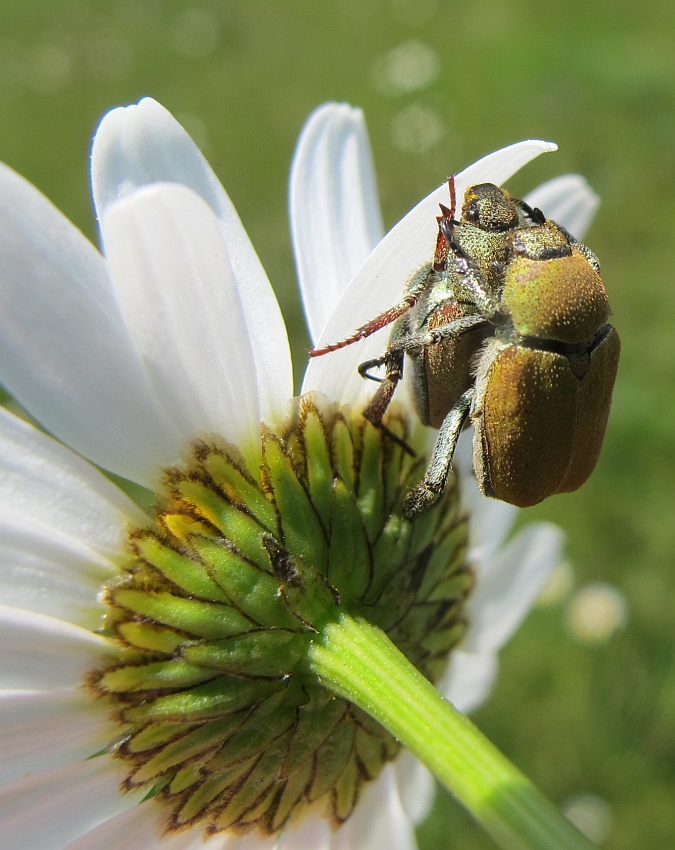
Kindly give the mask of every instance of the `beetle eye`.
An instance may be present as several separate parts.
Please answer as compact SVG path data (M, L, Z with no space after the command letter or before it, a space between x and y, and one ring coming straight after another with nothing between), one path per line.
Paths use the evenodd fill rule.
M474 205L468 207L465 211L464 216L466 222L473 224L479 224L480 220L480 216L479 211Z

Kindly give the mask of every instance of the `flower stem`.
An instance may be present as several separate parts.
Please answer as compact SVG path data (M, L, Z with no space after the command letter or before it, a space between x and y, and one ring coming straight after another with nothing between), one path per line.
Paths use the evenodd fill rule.
M593 846L495 746L463 715L441 696L433 685L419 673L383 632L363 619L342 614L339 620L328 623L311 646L309 658L310 666L323 684L368 712L419 758L466 808L503 850L587 850Z

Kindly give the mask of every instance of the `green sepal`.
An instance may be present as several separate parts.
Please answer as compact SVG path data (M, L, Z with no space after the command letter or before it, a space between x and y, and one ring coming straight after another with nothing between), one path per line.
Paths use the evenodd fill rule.
M448 576L454 576L456 571L464 568L468 541L467 527L465 522L459 522L450 525L442 538L433 549L427 563L424 575L418 591L419 598L427 598L436 586Z
M260 487L251 481L238 467L235 463L216 450L212 450L205 457L201 458L201 463L207 471L222 488L225 493L232 501L236 501L254 515L263 526L271 533L275 534L277 530L277 516L273 506L268 500Z
M187 691L159 697L153 701L123 710L123 718L129 722L142 722L156 720L181 721L193 721L214 719L237 712L261 700L284 687L284 683L276 680L250 680L231 677L220 677L215 680Z
M285 824L293 809L305 792L311 780L314 768L312 760L307 760L303 765L289 776L283 784L277 802L272 804L270 808L273 813L269 826L272 832L276 832Z
M185 642L185 636L168 627L141 621L127 620L116 625L115 630L119 636L133 646L149 650L153 652L161 652L172 656L176 649Z
M234 737L228 741L210 764L210 769L217 769L231 765L260 752L292 726L295 722L297 704L307 698L297 689L287 686L281 691L263 700L247 717Z
M276 778L279 767L283 759L289 733L269 746L245 780L242 785L230 799L217 819L216 824L219 829L226 829L245 815L256 803L266 790L271 788Z
M333 790L333 813L336 820L340 823L344 822L351 813L357 801L359 791L361 786L358 766L355 758L351 757L347 762L344 769L335 782L335 786Z
M363 728L357 726L356 732L355 747L356 754L365 771L370 779L375 778L380 772L385 756L384 743L382 738L366 732Z
M176 794L181 792L193 785L201 778L202 772L202 768L204 761L200 759L199 761L190 763L186 767L179 769L167 789L169 794Z
M382 483L382 432L367 422L363 432L363 444L361 448L361 458L358 494L358 502L362 520L370 541L374 542L384 522L384 509L385 501Z
M306 652L308 640L304 635L280 629L265 629L252 631L222 640L185 647L182 652L183 657L192 662L224 673L273 678L289 674Z
M215 676L216 672L181 659L171 659L173 660L142 664L137 666L127 665L104 673L99 682L99 687L107 693L132 692L148 690L185 687L200 683Z
M160 751L141 766L133 775L132 779L135 784L145 784L175 765L188 761L222 744L223 740L231 736L241 723L241 718L235 715L219 720L206 723L163 747Z
M167 743L178 737L194 727L194 724L184 723L151 723L133 734L128 740L125 745L126 750L131 753L138 753L158 747Z
M333 471L325 426L318 412L311 408L304 419L303 439L307 471L307 477L311 501L325 528L329 525L332 488L333 484Z
M356 728L354 724L344 722L337 725L323 744L316 752L316 764L314 781L309 796L310 800L316 800L332 787L345 768L353 752Z
M261 544L261 534L270 532L242 507L236 506L230 503L219 493L200 481L186 479L176 483L176 488L182 497L197 505L200 513L220 531L225 538L236 542L237 550L262 569L266 569L267 563L264 549Z
M463 571L447 577L437 583L426 598L426 602L431 602L443 600L461 599L466 597L475 584L475 579L472 573L468 571Z
M210 577L204 563L190 558L174 550L164 541L158 539L148 532L147 535L134 537L133 543L139 557L159 571L176 585L191 595L200 597L213 602L227 602L227 597L214 581Z
M208 776L188 797L175 816L176 825L182 825L188 823L200 814L203 809L215 798L231 786L236 786L253 768L256 762L255 757L237 764L226 770L219 771Z
M263 440L263 470L280 516L283 539L288 548L320 570L325 571L327 559L327 546L325 534L312 503L299 480L290 458L286 455L278 439L273 434L266 434Z
M343 481L338 479L334 482L330 513L330 551L328 571L328 578L333 587L339 587L341 599L345 601L360 599L371 579L370 555L366 532L361 520L359 508L349 490Z
M325 576L307 563L280 546L274 538L268 536L264 542L269 552L270 560L280 584L279 592L289 612L308 628L314 629L327 618L336 616L336 609L339 604L339 598L336 591L328 582Z
M355 448L351 432L344 419L338 418L333 426L332 435L332 444L336 475L345 482L350 491L355 492L356 481L355 454Z
M306 762L312 759L316 750L330 732L340 721L345 716L346 708L344 701L329 694L323 696L314 685L310 690L311 698L309 702L298 709L298 722L295 734L284 763L284 771L290 775Z
M164 591L150 591L127 589L122 586L111 592L113 603L136 613L202 638L213 639L223 638L246 630L251 627L251 621L230 606L183 598Z
M460 621L455 623L446 629L435 630L429 633L421 642L422 646L433 654L441 656L445 662L447 658L447 654L451 648L457 644L466 630L466 625L464 621Z
M378 539L373 549L373 581L364 598L366 604L372 605L378 600L387 582L394 574L400 570L409 553L412 534L412 524L400 514L393 514L386 522Z
M298 625L288 613L278 593L279 581L272 573L269 558L266 553L266 570L239 557L228 549L226 541L221 541L195 537L193 544L202 557L208 560L215 578L238 609L258 624L271 627L297 629Z

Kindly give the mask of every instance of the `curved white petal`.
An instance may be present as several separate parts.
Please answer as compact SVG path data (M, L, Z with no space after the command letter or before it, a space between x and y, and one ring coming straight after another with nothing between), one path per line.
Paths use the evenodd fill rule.
M404 749L397 758L394 764L398 785L399 796L407 815L414 824L420 823L428 814L432 806L435 790L434 778L430 772L412 753Z
M5 506L0 514L0 603L59 618L86 628L95 629L99 627L104 609L98 597L104 583L112 578L117 572L114 564L102 558L75 538L65 535L35 518L16 511Z
M379 206L372 155L362 111L346 104L328 103L315 110L305 124L298 140L291 170L289 194L290 224L300 288L311 338L316 341L352 277L384 234Z
M288 829L281 836L274 850L330 850L333 837L333 832L326 818L311 814L304 817L297 823L292 823Z
M44 615L0 605L0 685L4 689L42 689L79 687L82 683L83 677L111 651L111 645L102 637L87 630Z
M150 98L145 98L136 105L114 109L103 117L94 137L91 168L92 190L98 218L103 218L109 206L142 186L158 182L179 183L192 189L209 204L219 220L235 279L240 289L240 297L257 369L261 411L264 421L271 421L279 408L293 393L290 351L283 318L266 274L231 201L214 172L187 133L166 109ZM229 328L220 332L227 336Z
M350 818L333 836L331 850L389 850L417 850L413 826L404 809L399 796L395 772L392 764L387 764L377 779L366 785L362 797Z
M478 573L476 590L469 600L469 614L470 626L462 647L469 652L495 652L508 640L522 620L541 590L551 572L560 562L564 535L560 528L550 523L535 523L526 527L500 551L489 559L478 564L477 569Z
M498 658L496 652L489 652L479 653L467 651L463 649L454 649L451 654L448 668L438 686L440 693L454 705L458 710L464 713L469 713L476 709L485 701L489 694L498 671Z
M471 562L484 561L491 557L504 543L518 513L518 508L504 502L486 497L481 493L472 468L472 443L475 431L472 427L465 430L460 437L453 461L457 466L461 475L460 479L462 500L469 517L469 540L470 546L468 558Z
M152 799L130 808L98 825L67 846L64 850L202 850L234 850L237 840L236 836L215 836L205 841L203 833L198 827L172 835L164 835L161 826L162 809Z
M107 258L120 306L136 348L153 385L153 389L178 432L187 440L200 431L215 432L236 443L259 444L260 412L255 361L238 288L222 233L211 208L192 189L176 184L157 183L140 189L108 208L101 222Z
M118 311L102 257L86 239L41 193L6 166L0 166L0 381L46 429L97 464L145 485L154 456L170 443L173 437L152 395Z
M63 691L0 691L0 785L29 774L70 764L87 758L103 749L110 742L111 730L107 707L81 690Z
M136 804L144 794L123 794L119 792L120 773L118 764L104 756L42 773L11 783L0 790L0 832L4 846L13 850L62 850L67 844L105 820Z
M0 603L58 617L88 628L98 628L101 612L98 595L103 584L115 574L122 547L124 529L130 521L140 525L148 519L129 498L93 467L62 445L4 409L0 409Z
M542 184L526 196L525 200L531 207L538 207L545 213L546 217L560 224L579 240L583 238L600 204L600 198L581 175L569 174L557 177Z
M82 543L105 559L116 557L119 552L121 532L129 521L141 522L145 516L132 501L97 470L58 442L5 409L0 408L0 505L4 509L9 507L35 519L61 533Z
M391 307L400 300L405 284L418 269L432 260L437 230L438 203L449 204L447 184L442 184L414 207L384 238L367 258L347 287L342 298L318 340L317 347L345 339L357 328ZM363 341L323 356L310 359L301 391L321 390L332 399L347 403L352 402L364 393L365 382L357 373L358 364L383 352L390 329L383 329ZM461 201L467 188L479 182L502 183L539 154L557 149L553 143L531 140L515 144L486 156L456 176L457 197Z

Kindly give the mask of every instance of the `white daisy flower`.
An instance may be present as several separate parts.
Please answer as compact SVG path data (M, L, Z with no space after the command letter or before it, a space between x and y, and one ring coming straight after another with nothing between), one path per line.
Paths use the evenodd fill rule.
M320 697L319 687L284 671L302 649L323 578L321 557L331 581L343 568L339 556L349 542L351 558L371 552L368 524L376 514L388 529L386 502L400 488L392 470L407 461L390 446L376 474L368 469L369 450L384 439L357 421L364 389L355 366L383 346L381 334L309 365L302 392L321 391L291 411L291 364L285 327L266 274L223 187L185 132L158 103L149 99L105 115L92 146L92 187L103 247L101 254L33 187L5 166L0 169L0 381L54 439L6 410L0 411L0 547L0 832L12 850L165 850L272 848L415 848L414 825L428 812L433 786L427 771L398 749L392 737L347 705ZM431 193L383 239L372 164L361 112L332 103L313 113L300 139L291 181L292 231L305 307L314 341L339 339L396 301L407 278L433 251L436 209L446 187ZM503 547L516 509L484 499L470 480L465 491L476 590L456 617L453 641L463 637L438 685L457 707L468 712L484 699L495 677L498 650L519 624L558 560L562 534L551 525L530 526ZM581 178L570 176L548 183L527 199L580 237L597 201ZM550 144L525 141L488 156L457 176L458 191L483 180L500 183ZM470 582L462 547L466 528L452 484L435 528L418 534L424 545L440 536L457 581ZM161 493L157 519L145 514L95 466ZM363 542L351 530L340 538L333 512L328 534L324 513L360 500ZM339 704L341 716L300 735L301 715L330 713ZM368 507L362 482L370 476L384 483ZM367 598L352 587L346 561L340 595ZM340 503L331 464L339 468L346 495ZM294 594L297 580L317 593L310 600ZM251 636L275 644L266 656ZM429 671L439 674L439 658L429 656ZM354 415L339 411L330 401L353 407ZM260 596L268 582L279 592ZM361 484L348 483L357 466Z

